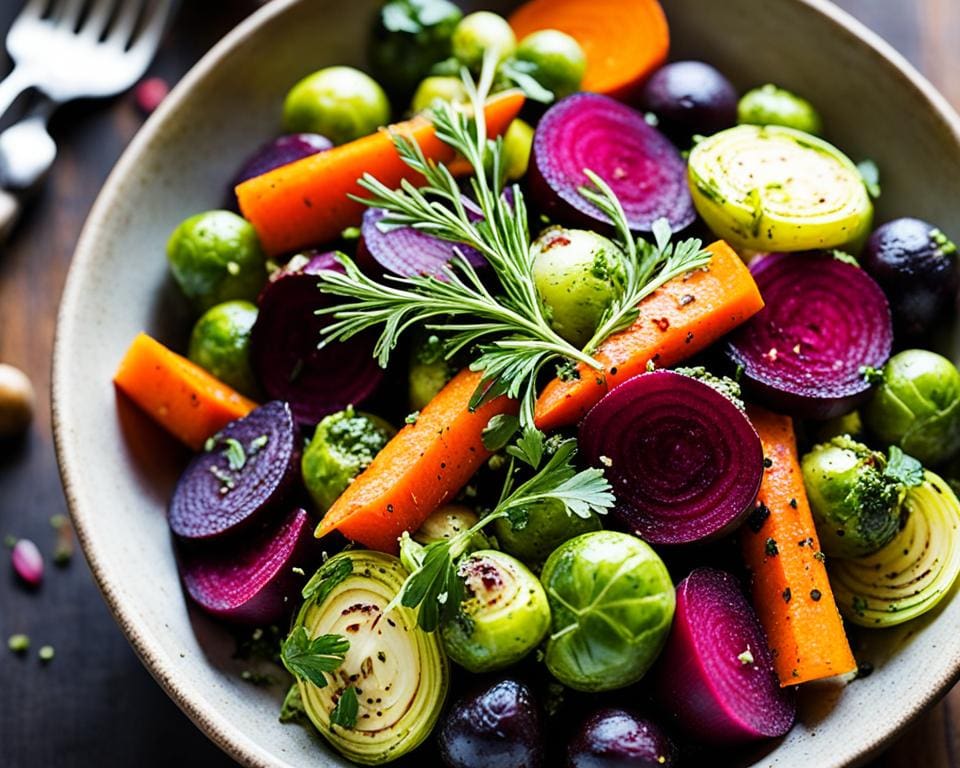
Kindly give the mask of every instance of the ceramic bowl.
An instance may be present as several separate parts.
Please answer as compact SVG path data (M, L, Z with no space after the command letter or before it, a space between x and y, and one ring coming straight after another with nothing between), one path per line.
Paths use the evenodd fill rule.
M54 415L59 458L66 494L86 556L116 619L151 673L194 722L242 764L276 768L348 765L304 729L277 723L278 692L258 689L240 679L229 634L188 606L180 587L165 518L165 504L185 456L164 435L115 395L110 379L129 342L143 329L181 349L190 322L168 281L163 244L176 223L190 214L221 205L238 160L277 131L283 96L293 82L316 68L336 63L362 65L366 31L376 11L376 0L274 0L231 33L189 73L130 145L103 189L80 239L62 303L55 354ZM955 222L960 192L960 122L945 102L895 51L829 3L813 0L663 0L671 22L675 56L709 60L744 87L772 81L809 96L824 114L830 137L856 159L873 158L884 172L879 220L908 213L939 222ZM857 763L879 749L953 684L960 673L960 600L952 600L936 614L901 631L873 633L860 653L878 666L874 675L845 687L826 685L805 690L798 725L785 739L745 759L759 766L843 766Z

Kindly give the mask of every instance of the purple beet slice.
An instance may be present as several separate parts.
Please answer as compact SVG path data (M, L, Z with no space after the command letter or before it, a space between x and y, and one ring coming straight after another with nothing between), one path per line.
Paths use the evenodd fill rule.
M192 547L182 553L180 559L181 574L186 590L195 603L208 613L232 622L253 625L268 625L281 619L290 611L302 583L292 569L299 566L305 573L311 571L316 563L317 540L313 537L313 525L304 509L295 509L276 524L249 536L211 547Z
M758 619L733 576L717 569L701 568L695 570L676 587L676 610L670 635L653 674L658 701L666 711L675 717L682 728L697 740L710 744L738 744L785 735L795 720L795 697L793 688L781 688L773 667L771 653Z
M640 538L654 545L679 545L716 539L738 528L753 507L763 474L763 452L758 434L742 411L730 399L698 380L668 371L658 371L635 376L612 390L584 417L579 430L580 448L589 464L604 470L618 500L612 514Z
M286 267L274 275L259 296L259 314L251 333L251 358L254 371L268 397L289 402L299 426L311 427L327 415L362 402L373 393L384 376L373 356L374 339L369 335L358 336L345 343L334 343L320 347L322 329L331 321L330 316L317 316L315 311L337 299L319 292L317 275L324 270L344 271L331 253L294 257Z
M476 269L480 270L487 266L485 258L476 250L468 246L451 243L412 227L403 227L384 232L378 226L387 213L384 209L370 208L364 214L361 227L361 236L357 251L357 262L364 271L375 276L386 274L404 277L431 275L442 279L442 270L455 255L455 248Z
M168 517L170 527L177 536L186 539L209 539L239 530L273 511L286 497L300 476L300 439L290 407L285 403L277 401L260 406L245 417L229 424L208 442L205 451L194 457L180 478L170 503Z
M587 226L610 225L609 217L580 194L579 188L590 183L583 170L588 169L602 177L618 196L632 230L638 233L649 233L655 220L666 218L675 232L694 223L696 215L688 186L686 164L679 152L665 136L647 123L641 113L611 98L599 94L579 93L562 100L549 109L538 124L534 138L529 179L531 194L545 214L562 222Z
M829 419L850 412L869 398L871 386L863 375L863 367L881 368L890 356L894 339L890 307L882 289L866 272L855 265L826 253L772 254L757 260L750 268L766 304L762 310L733 333L727 351L734 363L743 367L742 385L748 395L775 410L808 419Z
M231 190L242 182L264 174L279 167L332 148L332 142L322 135L310 133L299 133L281 136L264 144L245 161L235 176Z

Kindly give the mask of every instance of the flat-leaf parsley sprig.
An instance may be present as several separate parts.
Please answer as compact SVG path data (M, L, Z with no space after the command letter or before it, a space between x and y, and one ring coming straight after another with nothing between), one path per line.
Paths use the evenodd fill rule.
M616 502L610 485L600 469L593 468L577 471L573 463L577 440L569 439L558 442L552 452L548 449L546 437L536 429L526 428L519 440L505 448L510 462L500 499L495 507L472 527L448 539L431 543L423 551L420 567L409 576L398 595L388 607L387 612L399 604L409 608L418 608L418 625L425 631L434 631L439 626L456 618L465 597L465 588L457 570L457 562L466 550L473 536L495 520L506 518L516 530L525 527L532 509L545 505L559 505L567 514L587 518L593 513L605 514ZM517 462L527 466L535 474L521 484L515 485L519 466Z
M584 350L576 347L554 332L532 277L533 255L524 198L519 186L512 186L510 196L504 194L503 138L489 139L483 110L495 75L496 60L487 56L478 83L464 70L463 80L472 104L472 115L448 102L433 109L433 120L437 137L458 152L473 168L470 189L482 216L472 217L456 179L444 164L428 160L412 138L398 133L392 137L401 159L426 180L420 188L405 180L393 191L368 173L358 183L372 195L363 203L388 211L380 225L383 230L410 226L451 242L472 247L484 256L497 278L502 293L493 294L459 252L442 271L442 279L432 276L368 278L347 255L338 255L345 272L326 271L320 277L320 291L350 300L318 311L332 316L334 321L324 328L324 342L347 340L368 329L383 326L374 351L380 365L385 367L401 335L409 328L421 324L448 335L446 353L448 360L464 348L478 351L471 368L484 374L470 407L502 394L521 400L521 424L532 427L538 375L549 363L579 363L600 372L604 368L591 354L603 339L635 320L639 300L670 279L705 264L709 258L696 240L672 247L667 222L658 223L656 246L633 239L622 208L611 188L597 176L587 171L594 186L581 192L610 216L628 257L626 292L606 313L594 337Z

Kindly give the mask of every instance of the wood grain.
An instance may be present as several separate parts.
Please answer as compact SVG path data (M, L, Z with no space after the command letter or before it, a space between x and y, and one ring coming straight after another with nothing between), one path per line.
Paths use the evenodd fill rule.
M105 768L233 765L184 718L144 671L110 617L80 556L64 571L51 568L43 588L28 594L9 577L0 577L0 642L13 632L26 632L34 640L34 651L20 659L0 648L0 765L9 768L100 766ZM38 418L24 442L0 444L0 533L31 537L49 553L53 540L49 516L65 511L50 437L49 402L50 355L57 305L77 235L91 203L120 152L143 122L129 95L104 103L79 103L60 111L52 129L62 151L52 175L7 246L0 246L0 359L26 369L40 394ZM921 68L955 105L960 106L960 2L956 0L838 0L838 4L874 28ZM175 81L226 31L260 4L254 0L195 0L186 2L151 72ZM960 688L925 715L884 754L872 763L870 768L960 768ZM0 1L0 30L7 29L23 0ZM56 659L43 667L34 652L44 642L56 646Z

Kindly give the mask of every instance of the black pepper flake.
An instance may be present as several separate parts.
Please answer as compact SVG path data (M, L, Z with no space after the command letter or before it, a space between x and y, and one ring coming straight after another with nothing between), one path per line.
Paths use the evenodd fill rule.
M755 508L750 514L747 520L747 524L754 533L759 533L770 514L769 509L760 501Z
M816 602L820 600L823 594L817 589L813 589L810 593L810 598Z
M765 457L763 460L763 466L768 469L772 467L773 466L773 462L769 457Z
M796 499L797 498L791 498L789 503L792 508L797 509L798 507L798 503Z
M814 559L820 562L825 562L826 558L825 554L821 551L818 551L813 554Z
M792 595L791 591L789 586L782 591L782 597L785 603L789 603L791 599Z
M618 369L615 365L614 367L611 367L610 372L611 375L617 375L618 371Z
M769 557L778 556L779 552L776 541L772 538L767 538L765 545L765 554Z
M394 506L392 503L388 503L387 506L387 512L392 514L394 511Z
M692 342L694 338L694 336L693 332L688 332L685 338L685 343L688 344Z

